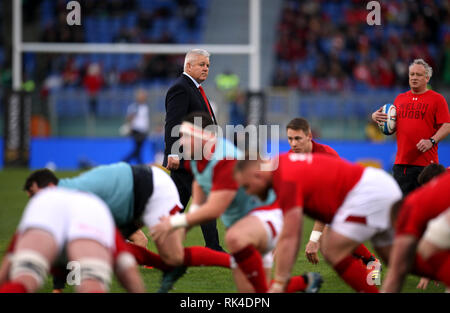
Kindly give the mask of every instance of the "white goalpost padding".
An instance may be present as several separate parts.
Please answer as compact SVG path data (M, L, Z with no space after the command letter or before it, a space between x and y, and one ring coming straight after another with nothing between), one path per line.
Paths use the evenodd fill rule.
M249 44L197 44L193 45L185 44L139 44L105 43L98 44L86 43L46 43L32 42L26 43L22 41L22 9L21 0L13 0L13 26L12 30L13 42L13 89L18 92L21 88L22 82L22 53L26 52L47 53L106 53L139 54L151 53L164 54L183 54L194 48L200 48L205 49L213 54L241 54L249 56L249 84L248 89L253 92L257 92L261 90L260 64L260 58L261 0L249 0Z

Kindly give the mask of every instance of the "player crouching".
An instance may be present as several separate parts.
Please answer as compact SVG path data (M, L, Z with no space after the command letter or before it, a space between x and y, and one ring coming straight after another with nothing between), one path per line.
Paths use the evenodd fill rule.
M267 292L268 288L273 260L273 251L279 236L283 222L282 213L278 206L273 192L264 202L254 197L247 195L243 189L239 187L233 176L233 169L238 157L244 154L229 141L218 136L211 128L213 123L209 116L201 112L194 112L187 116L182 123L180 131L182 133L181 142L186 161L185 168L193 173L194 177L192 188L192 203L189 212L162 219L160 224L154 226L151 230L152 236L155 240L159 240L180 228L188 228L220 217L227 229L225 238L226 244L233 257L231 264L238 292ZM316 292L320 289L322 279L318 273L310 273L301 276L297 276L290 281L286 291L291 292L297 291Z
M129 291L144 292L144 286L136 268L134 259L130 254L118 249L114 223L108 208L97 196L57 187L43 190L35 195L30 201L26 207L16 233L10 246L9 253L4 259L0 271L0 292L23 293L27 292L32 293L38 291L42 286L52 266L58 264L61 260L76 261L79 267L79 272L74 274L76 292L85 293L107 293L111 279L113 265L115 262L117 275L119 279Z
M404 199L392 207L392 219L395 223L396 235L389 262L389 269L383 287L384 292L400 292L406 275L410 272L442 282L450 288L450 195L448 191L450 184L450 171L443 174L411 193Z
M389 218L390 206L401 197L401 190L390 175L379 169L367 168L333 157L322 154L284 154L270 161L245 159L238 161L235 170L237 182L249 193L264 198L270 188L274 189L284 216L284 224L276 249L283 252L277 256L275 275L278 284L271 286L270 292L279 292L285 290L298 252L302 230L303 213L324 223L331 224L329 229L322 240L324 257L346 283L358 292L379 292L363 264L352 256L353 251L363 242L370 239L378 253L384 260L388 259L393 233Z

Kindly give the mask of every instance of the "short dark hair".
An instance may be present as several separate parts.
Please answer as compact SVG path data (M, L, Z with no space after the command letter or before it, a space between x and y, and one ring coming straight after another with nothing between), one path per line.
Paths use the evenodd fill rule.
M211 117L208 113L201 111L195 111L197 112L193 112L184 117L183 122L188 122L194 124L194 122L198 120L200 117L201 123L201 125L196 125L202 127L202 129L206 128L207 126L214 125L214 123Z
M36 183L39 188L44 188L48 186L48 185L52 183L56 186L58 184L59 180L51 170L47 169L41 169L33 172L28 176L25 182L23 189L25 191L29 191L29 190L33 184L34 183Z
M446 168L442 165L440 164L434 163L425 167L419 175L418 178L418 184L420 185L424 185L435 177L441 174L446 172Z
M286 130L290 129L297 130L301 130L306 134L308 134L311 130L309 123L306 119L302 118L294 118L287 124L286 129Z

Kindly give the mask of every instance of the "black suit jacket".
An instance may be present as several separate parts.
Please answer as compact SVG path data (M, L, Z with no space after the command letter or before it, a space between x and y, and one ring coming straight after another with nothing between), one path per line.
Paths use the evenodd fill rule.
M165 102L166 113L165 124L165 146L163 166L167 166L167 158L171 151L173 145L179 138L179 136L173 137L171 136L171 132L174 127L181 124L183 118L191 112L202 111L209 113L208 109L200 92L192 80L186 75L182 74L174 83L167 92ZM211 107L214 123L217 124L216 119ZM185 168L181 159L180 168Z

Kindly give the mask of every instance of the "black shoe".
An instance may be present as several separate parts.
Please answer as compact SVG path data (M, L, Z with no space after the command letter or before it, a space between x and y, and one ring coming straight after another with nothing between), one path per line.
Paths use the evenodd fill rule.
M158 293L168 293L173 287L173 286L177 280L183 276L186 272L187 268L186 266L178 266L172 270L163 273L163 279L162 277L161 285L157 292Z

